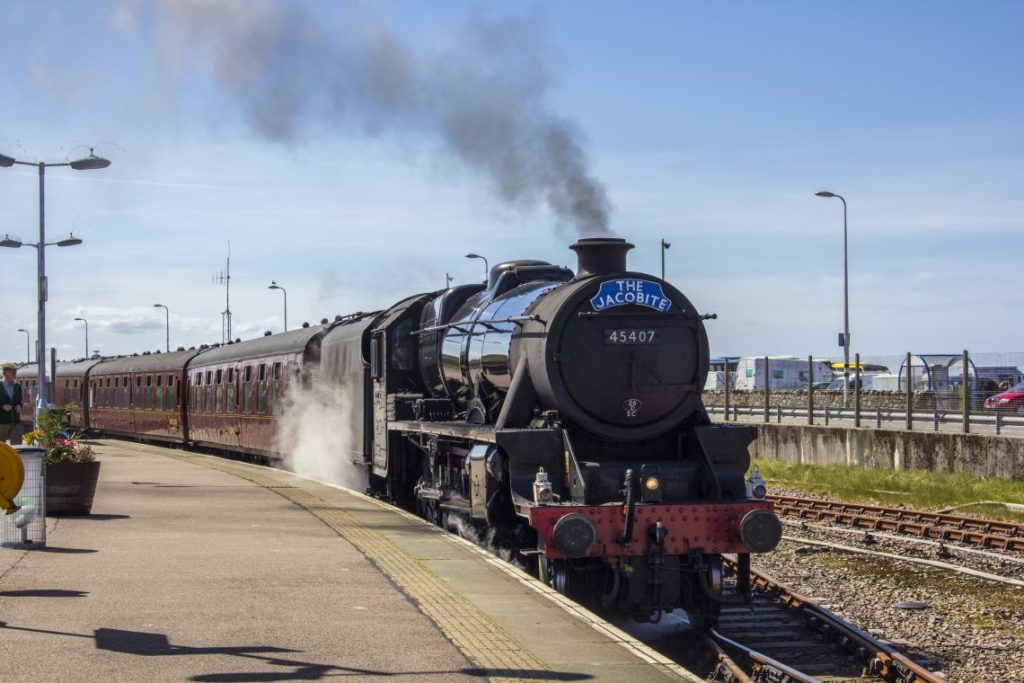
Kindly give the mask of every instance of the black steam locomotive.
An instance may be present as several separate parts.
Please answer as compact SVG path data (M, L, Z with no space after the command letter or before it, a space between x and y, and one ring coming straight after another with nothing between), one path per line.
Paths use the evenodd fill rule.
M440 522L454 514L507 538L522 538L525 527L534 531L541 577L563 592L593 599L647 621L675 608L685 608L699 623L712 623L723 600L721 554L735 552L746 567L751 553L771 551L781 538L781 525L763 498L763 485L744 481L754 428L711 424L700 398L709 363L708 342L701 315L681 293L664 280L625 270L627 241L603 238L581 240L572 246L578 256L578 272L539 261L512 261L493 266L487 282L407 299L383 315L370 331L370 375L372 386L372 473L392 498L412 500L426 518Z
M191 444L275 462L278 427L294 384L314 376L334 387L340 400L336 427L350 437L344 457L369 471L372 489L440 524L470 523L503 543L537 557L540 576L560 591L651 621L667 610L683 607L700 626L714 623L722 600L743 598L750 552L769 552L780 541L781 529L757 477L745 482L754 428L711 424L700 398L710 361L702 317L681 293L664 280L625 270L626 252L633 246L620 239L583 239L571 247L578 253L578 272L539 261L509 261L492 267L487 282L409 297L385 311L349 316L277 335L204 349L58 364L55 381L77 427L148 440ZM738 554L737 595L724 596L721 555ZM27 396L38 390L31 366L19 377Z

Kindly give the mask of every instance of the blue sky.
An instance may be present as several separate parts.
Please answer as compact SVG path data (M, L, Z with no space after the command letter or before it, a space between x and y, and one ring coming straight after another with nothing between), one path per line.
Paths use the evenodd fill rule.
M266 289L272 279L288 288L289 324L384 306L408 293L442 287L446 271L462 283L481 277L481 264L462 257L470 250L496 260L534 257L572 265L568 244L578 235L543 201L543 190L501 200L494 178L454 152L438 133L438 122L378 83L372 106L359 101L361 73L336 71L335 49L390 45L422 79L410 100L446 113L451 99L515 122L535 116L562 124L580 147L585 173L608 191L611 231L634 242L630 267L657 273L661 237L671 241L666 274L702 310L720 315L708 327L714 354L841 354L834 341L842 326L842 204L812 194L823 188L845 195L849 204L851 328L855 352L1021 351L1024 152L1024 49L1019 38L1024 6L1015 2L404 2L8 2L2 3L0 153L31 161L76 158L93 146L114 164L103 171L50 170L46 179L48 240L74 230L86 243L66 249L48 248L48 340L64 359L84 354L83 316L89 320L90 345L107 354L159 349L164 341L162 302L170 307L172 347L220 341L224 290L211 282L231 247L234 336L248 338L282 327L282 293ZM2 250L8 307L0 335L2 358L24 359L24 327L35 340L35 250ZM37 177L33 168L0 168L0 230L33 242L38 235ZM247 47L273 43L286 58L218 61L235 36ZM295 100L303 106L285 135L268 133L274 104ZM281 19L296 18L297 32L280 34ZM434 79L440 64L455 74L448 82ZM294 45L274 43L281 35L304 38Z

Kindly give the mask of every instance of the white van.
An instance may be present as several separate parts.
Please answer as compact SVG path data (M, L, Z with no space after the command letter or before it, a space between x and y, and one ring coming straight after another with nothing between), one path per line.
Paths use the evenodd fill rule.
M808 385L808 364L806 359L793 356L776 356L768 358L768 367L770 378L770 390L806 390ZM738 362L734 387L738 390L763 390L765 382L765 357L743 357ZM813 376L810 380L814 383L825 382L834 379L833 372L825 361L815 361L812 368Z

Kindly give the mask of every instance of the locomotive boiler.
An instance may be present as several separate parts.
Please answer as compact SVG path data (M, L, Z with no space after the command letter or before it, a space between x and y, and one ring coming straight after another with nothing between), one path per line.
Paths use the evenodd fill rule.
M683 294L665 280L626 270L626 254L632 245L618 238L582 239L572 246L579 260L576 272L540 261L509 261L492 267L487 282L409 298L383 314L370 331L373 430L372 463L374 478L388 495L413 502L425 517L443 524L462 518L510 543L531 544L524 553L537 556L540 577L560 591L648 620L680 607L701 625L713 623L721 602L743 598L749 587L739 584L738 595L723 596L721 554L736 553L743 568L752 553L773 550L781 536L781 525L763 498L762 482L745 480L754 428L711 424L700 397L709 366L708 340L701 315Z

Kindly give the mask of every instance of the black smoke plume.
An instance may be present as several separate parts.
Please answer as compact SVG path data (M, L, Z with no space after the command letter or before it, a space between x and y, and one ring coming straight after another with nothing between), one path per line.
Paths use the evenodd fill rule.
M293 2L261 2L242 0L159 0L155 17L164 34L164 46L189 63L197 59L240 106L254 129L271 140L288 141L355 125L372 135L393 132L425 134L441 142L441 153L453 155L470 169L487 177L496 195L508 205L526 208L545 202L561 223L582 235L608 234L610 207L603 185L591 175L580 132L572 122L551 111L546 99L553 82L544 58L545 48L536 21L474 17L444 47L416 48L404 42L391 28L356 4L323 3L343 15L332 25Z

